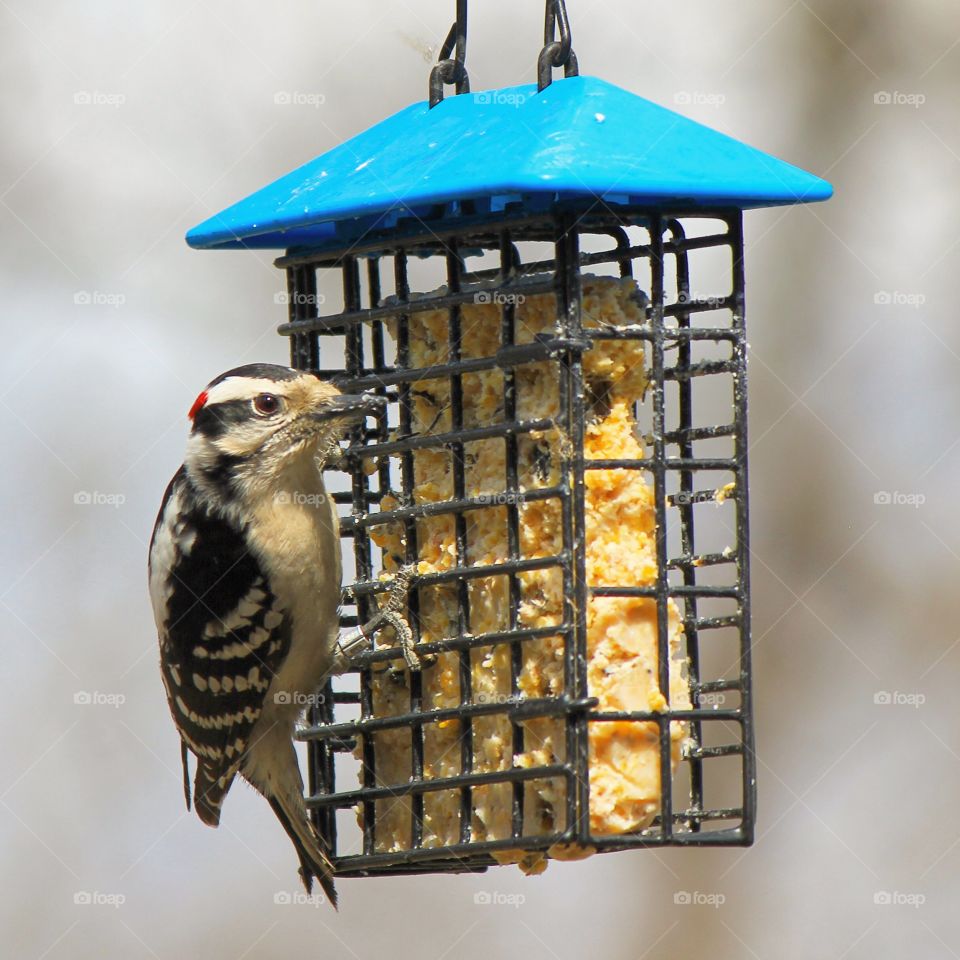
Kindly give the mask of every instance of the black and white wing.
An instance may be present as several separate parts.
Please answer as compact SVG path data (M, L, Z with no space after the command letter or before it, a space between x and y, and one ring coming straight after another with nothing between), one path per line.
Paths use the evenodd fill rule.
M198 762L193 799L202 821L215 826L219 821L221 803L250 745L251 732L260 716L268 686L290 649L290 618L279 608L258 562L248 549L242 531L226 519L213 515L198 503L182 468L169 484L155 525L150 551L150 587L160 640L162 674L171 711L182 740L185 785L190 806L186 748L196 755Z

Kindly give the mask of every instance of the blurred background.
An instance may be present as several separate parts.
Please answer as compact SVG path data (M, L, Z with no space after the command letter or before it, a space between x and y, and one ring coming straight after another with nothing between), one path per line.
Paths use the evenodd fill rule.
M602 957L837 958L958 955L960 831L949 815L960 791L960 737L953 678L960 663L960 519L952 500L960 458L960 343L955 306L960 248L960 131L955 118L960 71L960 9L935 0L670 2L567 0L580 67L832 180L837 195L830 203L746 214L759 800L758 840L752 849L635 851L562 865L527 880L511 867L472 877L341 881L341 909L281 901L297 889L293 851L266 804L247 788L233 789L218 832L183 810L177 741L158 676L155 632L145 587L146 546L163 488L183 456L186 408L210 377L241 362L285 362L283 278L265 254L191 252L181 239L189 226L426 94L429 65L453 17L453 0L331 3L168 0L163 4L0 1L0 273L4 293L1 629L3 633L0 804L3 955L17 958L342 957ZM474 90L533 81L543 19L540 0L486 0L472 5L468 65Z

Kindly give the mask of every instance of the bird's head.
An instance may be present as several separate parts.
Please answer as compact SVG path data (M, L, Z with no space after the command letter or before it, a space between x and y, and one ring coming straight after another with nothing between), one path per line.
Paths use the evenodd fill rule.
M238 485L267 489L314 457L322 467L336 449L337 442L347 428L370 414L381 413L387 401L373 394L347 395L311 373L271 364L254 364L227 371L209 383L196 399L188 414L192 424L185 464L188 473L199 489L228 500L239 494Z

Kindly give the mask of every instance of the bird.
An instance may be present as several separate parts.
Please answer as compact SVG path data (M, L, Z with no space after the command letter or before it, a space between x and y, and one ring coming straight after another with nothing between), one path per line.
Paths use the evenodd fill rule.
M339 455L339 439L366 416L383 414L387 399L371 393L345 394L313 373L261 362L227 370L203 388L188 414L191 425L183 464L167 486L151 537L148 565L150 595L159 638L161 674L171 714L180 735L186 809L191 807L189 756L197 760L191 800L201 821L216 828L225 796L238 775L266 798L297 851L302 881L309 895L315 877L334 908L337 901L330 858L306 811L301 774L293 743L295 724L328 675L343 669L352 654L384 620L393 624L407 655L411 638L397 600L408 584L402 576L382 612L345 641L338 636L342 569L337 508L326 492L321 470Z

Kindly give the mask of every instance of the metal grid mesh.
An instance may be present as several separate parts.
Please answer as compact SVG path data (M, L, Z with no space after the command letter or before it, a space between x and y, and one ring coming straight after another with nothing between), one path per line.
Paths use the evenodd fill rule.
M420 646L421 655L455 651L459 659L460 705L443 711L425 708L420 676L409 676L410 708L399 717L374 714L373 673L398 657L397 649L378 649L362 658L355 672L331 681L302 738L307 742L310 780L307 801L340 875L485 869L498 849L546 849L558 842L574 842L602 851L652 845L743 845L752 842L755 805L750 696L744 313L740 211L714 211L680 219L642 209L599 215L563 211L471 225L468 209L453 226L438 219L425 234L423 222L348 250L289 255L277 261L287 272L291 320L280 331L291 337L292 364L385 395L391 403L376 428L356 432L345 462L350 489L336 495L356 574L345 595L344 628L370 617L383 561L370 533L383 522L402 522L408 562L417 560L418 519L443 514L453 518L456 554L453 569L416 578L409 600L409 622L418 638L420 591L440 583L456 584L458 621L452 636ZM599 712L587 686L587 601L603 596L652 598L656 604L660 691L669 699L668 606L671 598L681 611L692 708L667 712ZM584 484L586 472L598 469L641 470L654 490L658 574L652 586L592 586L586 581ZM587 727L615 721L655 723L659 731L660 812L648 828L628 834L596 836L590 832ZM585 395L582 356L596 340L631 338L646 343L650 387L635 411L646 440L644 460L585 459L583 430L592 410ZM556 486L523 492L518 474L517 442L553 422L517 420L515 377L522 366L549 358L557 363L560 426L570 439ZM466 494L464 466L470 442L502 437L506 452L503 496L509 557L493 569L469 564L468 515L490 503ZM514 756L524 750L525 719L548 716L564 719L566 759L546 766L475 772L473 722L492 713L509 718ZM585 329L580 320L581 282L587 274L631 276L645 293L646 324L625 329ZM558 695L525 700L517 688L525 644L545 635L563 636L564 688ZM522 573L552 565L563 577L563 622L548 628L524 628L519 615ZM520 551L520 503L552 497L562 508L562 550L548 557L525 558ZM509 578L508 629L478 636L471 633L468 580L494 574ZM410 317L420 310L449 311L449 362L414 371L410 359ZM511 695L502 702L474 702L471 693L471 650L503 644L510 649ZM512 783L512 838L476 839L471 829L473 791L490 783ZM524 836L525 781L563 780L565 818L554 833ZM483 425L463 426L463 378L480 370L502 370L502 419ZM490 356L461 356L462 307L483 298L500 305L500 347ZM427 449L449 451L454 496L438 503L414 503L414 452ZM460 773L439 779L424 776L424 728L448 720L459 721ZM411 415L413 384L427 378L449 383L450 430L416 433ZM442 847L424 847L424 796L440 790L459 794L459 842ZM516 297L553 292L557 307L557 333L516 343ZM411 768L403 783L377 784L376 732L407 730ZM377 803L385 800L409 803L409 843L397 851L378 848ZM687 720L689 735L678 770L670 775L670 720ZM317 273L342 279L342 306L325 314ZM321 369L320 337L324 356L343 349L343 367ZM716 503L715 490L734 483L723 507ZM379 509L388 492L400 502L390 510ZM431 278L417 291L411 276Z

